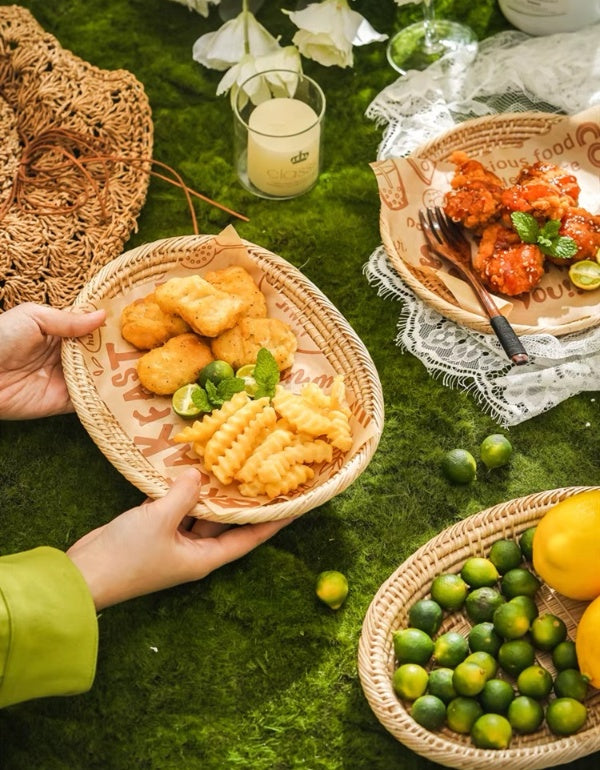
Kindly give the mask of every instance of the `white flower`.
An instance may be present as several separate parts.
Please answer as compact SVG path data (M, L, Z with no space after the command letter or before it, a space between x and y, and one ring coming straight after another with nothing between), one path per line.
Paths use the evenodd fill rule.
M301 54L316 61L325 66L337 65L343 68L353 65L353 45L362 45L375 41L387 40L387 35L381 35L375 31L362 15L350 9L346 0L323 0L319 3L311 3L303 10L296 12L284 11L299 29L293 39Z
M265 56L255 57L250 54L245 55L240 62L229 69L217 86L217 96L231 90L231 100L234 101L242 85L252 76L259 73L266 73L272 70L280 71L271 73L262 78L255 78L251 84L247 85L238 106L242 108L249 99L257 105L272 93L277 96L293 96L297 79L293 73L302 71L300 55L297 49L293 46L287 46ZM292 71L286 74L280 70Z
M278 41L259 23L251 12L242 12L237 17L226 22L216 31L202 35L193 45L193 59L208 68L219 70L226 70L239 62L245 54L251 54L256 57L266 55L276 51L279 47ZM248 50L246 46L246 39L248 43Z
M171 0L174 2L187 6L189 10L194 10L206 18L209 14L209 5L218 5L221 0Z

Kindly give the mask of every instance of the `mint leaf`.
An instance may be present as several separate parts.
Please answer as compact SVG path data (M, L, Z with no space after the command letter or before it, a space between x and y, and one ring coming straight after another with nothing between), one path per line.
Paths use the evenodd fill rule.
M228 377L230 378L225 378L220 381L217 387L217 396L225 401L230 400L233 395L238 392L244 390L244 383L243 379L236 377Z
M542 253L547 256L564 259L569 259L577 253L578 248L576 242L568 236L559 236L561 221L553 219L547 220L541 228L533 216L524 212L512 212L511 217L514 227L522 242L536 244Z
M213 408L210 402L205 390L200 387L192 391L192 400L194 405L199 409L204 412L211 412Z
M275 395L275 390L280 378L280 372L276 361L271 352L266 348L261 348L258 352L253 374L255 380L258 386L254 398L268 397L271 398Z
M551 240L555 239L558 235L561 225L560 220L551 219L546 222L540 230L540 234L537 239L542 236Z
M572 238L565 236L559 236L553 244L553 257L568 259L574 256L577 252L578 248L576 243Z
M221 407L226 399L222 398L219 393L217 387L211 380L207 380L205 387L208 399L212 407L212 409L216 408Z
M511 219L515 229L522 241L526 243L536 243L538 238L539 230L539 226L535 218L530 214L523 212L511 212Z

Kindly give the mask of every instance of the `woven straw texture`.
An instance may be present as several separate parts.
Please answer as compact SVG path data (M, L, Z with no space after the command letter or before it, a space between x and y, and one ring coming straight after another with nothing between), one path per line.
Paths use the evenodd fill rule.
M293 307L297 308L296 321L319 347L337 373L344 375L347 387L354 392L365 413L372 421L372 437L331 478L286 501L236 510L215 513L200 502L193 511L193 515L222 522L239 523L258 522L300 515L324 503L342 491L358 477L368 464L378 444L383 426L384 411L382 394L378 374L367 350L344 318L322 293L292 265L280 257L258 246L244 241L249 255L264 274L270 285ZM100 399L79 345L75 340L68 340L63 343L63 366L72 401L81 420L92 438L108 459L125 477L150 497L162 497L169 489L164 475L151 466L112 414L109 405ZM159 240L128 251L101 269L79 294L74 307L88 308L98 302L155 279L164 279L180 262L191 261L201 252L203 244L214 237L207 235L192 235Z
M143 87L128 71L102 71L61 48L57 40L42 29L26 9L16 6L0 7L0 203L5 207L0 229L0 312L27 300L63 307L70 305L79 290L97 269L119 254L132 231L146 195L150 166L137 161L151 157L153 133L150 109ZM36 175L29 166L26 199L21 205L9 202L16 174L27 146L48 138L35 157ZM85 165L85 174L77 164L69 163L56 145L65 142L66 131L87 143L92 156L100 153L112 159ZM116 157L135 160L127 163L116 161Z
M506 113L468 120L458 125L441 136L417 148L412 154L436 162L447 161L452 152L459 149L473 155L491 151L495 146L520 147L524 141L545 134L555 124L565 119L564 116L550 113ZM488 334L493 333L488 318L462 309L453 295L431 271L423 271L408 264L397 255L392 242L385 243L386 235L384 230L382 234L390 261L405 283L428 305L445 317L475 331ZM519 335L548 333L559 336L583 330L598 324L598 316L596 311L588 317L561 324L553 323L530 325L511 322L514 329Z
M553 490L513 500L493 507L453 525L425 544L400 566L380 588L373 600L364 621L359 647L359 674L366 697L379 720L394 737L417 753L446 766L470 770L492 766L509 770L534 770L568 762L600 749L600 691L592 690L586 701L588 712L586 724L577 734L559 739L545 725L533 735L513 736L509 749L500 751L475 749L469 738L444 728L436 734L424 729L411 718L406 704L398 699L392 687L392 677L395 667L392 633L407 625L408 610L415 601L426 596L433 578L442 572L458 572L468 556L486 556L493 541L503 537L514 538L538 521L551 506L575 493L590 487L572 487ZM542 586L536 598L540 613L551 612L561 617L567 625L569 638L574 639L576 624L587 604L567 599ZM456 629L466 636L470 626L463 613L452 613L445 619L439 633ZM548 653L538 655L540 663L555 672Z

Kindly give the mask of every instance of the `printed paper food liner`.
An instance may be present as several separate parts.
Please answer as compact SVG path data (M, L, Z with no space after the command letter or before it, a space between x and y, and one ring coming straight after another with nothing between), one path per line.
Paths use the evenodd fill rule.
M123 307L152 292L157 285L173 277L200 274L235 264L244 267L251 275L266 297L269 317L278 318L288 323L296 334L298 345L293 367L281 380L292 392L299 392L303 384L314 381L328 393L336 372L311 334L305 319L305 309L296 307L272 285L239 237L233 227L229 226L218 235L207 239L196 251L187 252L176 268L118 295L95 303L94 307L105 308L107 315L105 326L89 337L81 340L84 358L99 396L146 460L168 480L172 481L188 464L197 467L202 473L201 502L214 513L247 509L266 503L267 499L246 498L240 495L235 483L224 488L212 474L207 472L189 444L175 444L172 437L192 422L176 415L172 410L170 397L151 394L142 388L137 375L136 362L143 353L124 340L120 333L120 318ZM290 496L295 496L328 480L345 465L376 432L373 422L346 381L347 398L352 414L350 420L353 436L353 447L345 454L336 449L331 463L311 466L317 471L312 481Z
M429 290L448 300L448 310L456 306L472 313L484 320L486 316L473 291L454 267L429 253L419 223L419 210L427 207L442 206L445 194L449 189L455 166L447 162L436 162L417 152L404 158L389 158L371 164L377 179L381 202L380 227L383 242L390 260L397 269L399 263L409 269L416 281L426 283ZM510 145L502 143L503 134L499 133L497 145L492 141L493 151L483 152L469 150L469 122L462 124L456 132L456 144L450 142L443 152L446 157L454 150L461 149L479 160L508 184L513 184L521 168L539 160L554 163L575 174L581 188L579 205L593 213L600 213L600 108L596 107L574 116L557 118L546 133L520 141L516 139L519 117L514 115L515 131L510 137ZM496 297L499 308L516 326L534 327L559 334L561 327L589 318L589 325L596 324L600 292L588 292L575 288L569 280L567 268L556 266L547 261L545 273L540 283L529 293L515 297Z

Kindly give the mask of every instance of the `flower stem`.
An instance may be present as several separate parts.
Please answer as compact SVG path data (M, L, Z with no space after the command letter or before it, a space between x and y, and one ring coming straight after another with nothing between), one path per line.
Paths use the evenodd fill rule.
M250 0L243 0L242 5L242 9L244 25L244 48L245 54L249 54L250 52L249 36L248 32L249 10L248 4Z

